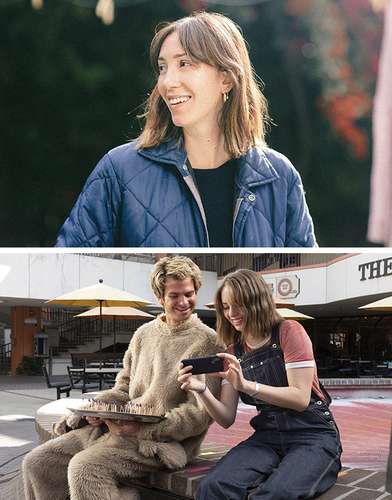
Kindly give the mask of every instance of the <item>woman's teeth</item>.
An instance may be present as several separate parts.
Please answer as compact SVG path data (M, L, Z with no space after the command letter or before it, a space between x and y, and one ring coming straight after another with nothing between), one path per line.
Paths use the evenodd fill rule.
M186 102L191 98L188 96L181 96L183 97L178 97L169 99L169 104L172 105L173 105Z

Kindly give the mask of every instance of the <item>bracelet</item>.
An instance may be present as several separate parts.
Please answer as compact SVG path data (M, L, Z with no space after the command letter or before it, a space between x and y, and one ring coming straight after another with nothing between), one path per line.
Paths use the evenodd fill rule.
M256 397L260 390L260 384L257 382L255 382L255 392L251 393L250 396L252 397Z
M206 391L207 387L207 385L205 382L204 388L201 390L196 390L194 391L198 394L202 394Z

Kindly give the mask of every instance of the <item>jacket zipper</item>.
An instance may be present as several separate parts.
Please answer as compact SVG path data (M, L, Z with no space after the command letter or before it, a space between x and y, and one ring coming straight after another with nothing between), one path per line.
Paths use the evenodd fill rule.
M201 199L200 194L193 179L193 177L191 174L183 178L185 182L188 186L196 202L200 212L205 230L206 235L207 239L207 247L210 247L209 236L204 208L202 204L202 200ZM189 171L188 167L186 163L183 164L184 170Z
M237 199L235 208L234 213L233 219L232 234L233 248L235 245L234 236L234 232L236 219L238 215L241 204L243 200L243 197Z

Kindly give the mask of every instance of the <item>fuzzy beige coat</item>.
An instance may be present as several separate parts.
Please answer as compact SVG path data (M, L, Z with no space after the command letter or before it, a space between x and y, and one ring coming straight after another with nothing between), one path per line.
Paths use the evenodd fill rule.
M77 428L81 422L77 416L65 417L56 424L54 431L59 437L40 446L27 455L23 464L23 470L26 498L30 500L63 500L70 494L71 500L98 500L122 498L124 492L120 485L130 479L141 477L162 467L173 469L181 468L197 455L211 420L203 406L192 393L181 390L177 379L178 363L185 358L205 356L219 352L214 331L205 325L194 315L188 320L177 326L168 326L163 315L141 327L135 332L123 361L124 367L118 375L114 388L100 393L98 399L105 401L132 401L137 403L152 405L158 414L165 413L166 419L157 424L144 424L135 437L119 437L90 426ZM207 377L207 385L216 396L220 387L219 379ZM77 429L65 434L66 425Z

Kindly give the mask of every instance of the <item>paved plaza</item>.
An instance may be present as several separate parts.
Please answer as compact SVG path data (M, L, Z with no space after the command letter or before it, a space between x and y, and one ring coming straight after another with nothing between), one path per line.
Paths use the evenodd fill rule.
M14 486L17 482L20 486L19 475L20 464L25 454L38 444L34 420L36 410L43 405L56 399L56 390L46 388L43 377L12 377L0 376L0 500L24 500L21 491ZM358 398L352 396L351 398L333 400L332 408L340 429L344 451L342 456L344 466L377 471L385 471L389 449L389 440L392 417L392 398ZM248 423L255 411L241 404L236 422L229 430L222 429L216 424L212 425L206 438L207 442L222 444L233 446L251 434L251 429ZM72 390L71 397L81 397L80 391ZM15 491L19 492L15 499Z
M369 398L363 399L345 399L333 400L331 407L340 431L343 448L342 462L345 466L376 470L385 470L389 451L389 439L392 422L392 398L384 399ZM207 436L207 441L233 446L249 436L252 430L248 423L251 418L255 413L253 409L242 404L239 408L235 425L228 430L223 429L216 424L212 425Z

